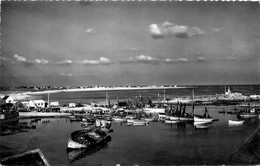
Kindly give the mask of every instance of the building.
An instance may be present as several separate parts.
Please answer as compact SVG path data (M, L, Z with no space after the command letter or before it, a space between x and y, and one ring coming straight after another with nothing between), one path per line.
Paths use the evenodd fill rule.
M57 101L53 102L50 102L50 107L59 107L59 102Z
M5 102L6 103L15 103L13 98L10 96L7 95L2 98Z
M76 107L76 103L69 103L69 107Z
M28 101L23 101L22 104L26 107L30 109L31 108L36 108L34 109L39 108L46 108L47 106L47 102L43 100L30 100Z

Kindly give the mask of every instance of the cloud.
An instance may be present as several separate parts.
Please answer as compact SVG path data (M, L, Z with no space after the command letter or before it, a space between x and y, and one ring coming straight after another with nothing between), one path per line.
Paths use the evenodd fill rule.
M187 58L183 58L173 59L168 58L164 60L162 60L162 62L167 64L180 63L185 63L189 62Z
M204 31L197 27L190 27L183 25L176 25L170 22L167 22L167 21L160 25L155 24L151 24L149 27L149 31L152 37L156 39L162 38L170 36L174 36L178 38L188 38L196 36L200 36L204 34Z
M37 64L41 64L44 65L49 63L48 60L44 59L35 59L35 61L33 61Z
M27 59L25 57L21 56L17 55L19 54L14 54L14 59L15 57L16 61L21 62L27 62Z
M94 29L92 28L88 28L90 29L86 29L86 33L93 33L94 31Z
M109 59L104 57L101 57L97 60L84 60L83 62L79 62L79 63L89 65L97 65L106 64L110 64L114 62Z
M159 60L150 56L144 55L138 55L140 56L130 57L125 60L122 60L119 62L124 63L138 63L153 64L158 64L159 62Z
M59 61L55 63L58 65L71 65L73 62L70 60L63 60L65 61Z

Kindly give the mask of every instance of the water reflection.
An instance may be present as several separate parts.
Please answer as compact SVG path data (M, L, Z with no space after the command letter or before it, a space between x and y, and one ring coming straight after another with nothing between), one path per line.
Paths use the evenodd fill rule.
M96 145L90 148L80 149L68 149L68 148L66 149L69 162L71 162L71 163L86 157L87 156L91 155L101 150L102 149L108 148L108 141L109 143L112 139L111 136L108 136L105 141L102 141L102 143Z

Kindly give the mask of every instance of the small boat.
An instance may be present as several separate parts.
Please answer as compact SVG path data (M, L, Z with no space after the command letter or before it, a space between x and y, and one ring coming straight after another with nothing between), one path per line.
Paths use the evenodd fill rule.
M133 119L127 119L127 123L134 123L135 120Z
M175 120L165 120L164 123L167 124L175 124L180 122L176 120Z
M102 128L97 127L93 129L91 129L91 128L87 130L79 130L72 132L72 133L68 141L68 143L67 148L72 149L76 149L87 148L92 147L100 143L106 139L108 137L109 129L108 129L104 127Z
M209 123L213 122L214 119L210 117L206 107L205 108L205 112L203 116L199 115L194 115L194 122L200 122Z
M151 122L155 121L155 119L153 118L143 118L144 121Z
M80 149L67 149L67 153L68 159L71 163L77 160L79 160L87 156L97 152L98 151L102 149L107 147L108 146L108 142L111 141L111 137L109 136L101 143L96 145L96 146L88 148Z
M115 122L123 122L127 120L118 116L115 116L111 119Z
M244 120L228 120L229 125L242 125L244 122Z
M198 124L194 125L195 129L208 129L209 125L208 123L200 123L202 124Z
M238 115L242 118L256 118L258 115L254 113L242 113Z
M169 119L173 121L179 121L181 119L177 116L169 116Z
M134 120L133 125L136 126L141 126L148 125L148 122L143 120Z

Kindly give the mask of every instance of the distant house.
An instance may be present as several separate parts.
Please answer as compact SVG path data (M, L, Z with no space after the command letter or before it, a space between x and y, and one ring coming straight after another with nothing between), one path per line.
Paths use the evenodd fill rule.
M76 107L76 103L69 103L69 107Z
M2 98L5 102L6 103L14 103L14 99L10 96L7 95Z
M59 102L57 101L53 102L50 102L50 107L59 107Z
M46 108L47 104L47 102L43 100L31 100L29 101L23 101L22 103L25 107L32 108Z

